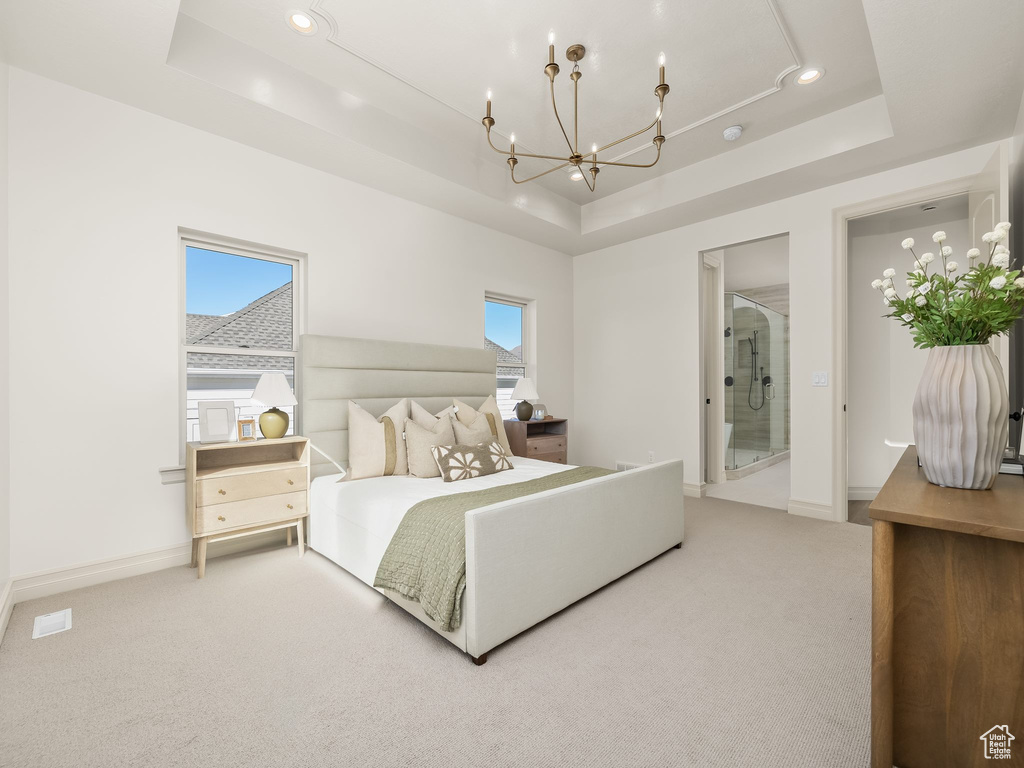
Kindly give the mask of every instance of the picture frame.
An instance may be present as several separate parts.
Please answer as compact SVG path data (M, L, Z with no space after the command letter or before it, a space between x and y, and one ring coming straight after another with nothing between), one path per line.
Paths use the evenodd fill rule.
M222 400L215 401L202 401L198 402L199 418L200 444L223 442L230 442L236 439L236 429L237 419L234 401Z
M544 420L547 416L547 410L546 405L539 403L533 403L533 414L530 420Z
M248 418L239 418L237 421L237 438L239 442L256 441L256 420L250 417Z

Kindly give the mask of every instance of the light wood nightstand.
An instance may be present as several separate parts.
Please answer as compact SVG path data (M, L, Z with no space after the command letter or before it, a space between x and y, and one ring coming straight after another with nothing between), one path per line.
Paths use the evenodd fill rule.
M567 464L567 436L568 424L567 419L551 418L552 419L522 421L511 419L504 421L506 432L513 455L564 464Z
M310 452L308 438L296 436L270 440L211 444L189 443L187 447L186 476L187 515L192 536L192 567L198 567L198 578L204 578L208 542L287 527L287 541L291 545L291 528L296 527L299 556L304 554L303 521L309 512Z

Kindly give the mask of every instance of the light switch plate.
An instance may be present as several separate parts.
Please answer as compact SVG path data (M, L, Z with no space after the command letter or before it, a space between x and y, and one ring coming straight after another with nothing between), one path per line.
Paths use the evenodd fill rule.
M812 386L819 387L828 387L828 373L823 371L819 371L812 374Z

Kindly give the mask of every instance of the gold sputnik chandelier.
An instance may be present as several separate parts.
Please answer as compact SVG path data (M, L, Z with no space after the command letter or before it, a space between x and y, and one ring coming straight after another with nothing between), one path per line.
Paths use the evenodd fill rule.
M578 87L582 73L578 65L585 55L584 45L574 44L567 49L565 57L574 64L570 77L573 82L573 137L571 141L560 117L555 99L554 82L560 70L555 60L554 37L553 32L549 36L549 61L543 70L549 79L552 106L555 118L568 146L568 156L517 152L514 132L510 136L510 147L507 151L495 147L491 139L491 128L496 124L492 114L491 91L487 93L486 114L482 121L486 130L488 143L493 150L506 157L512 180L517 184L525 183L570 166L575 166L574 178L583 178L591 191L595 191L597 176L602 166L611 166L633 168L651 168L658 162L665 138L662 134L662 120L664 100L670 89L665 80L665 55L661 54L659 60L659 85L653 90L659 102L654 122L644 128L600 147L595 142L587 155L579 152ZM609 149L644 133L656 127L656 135L651 139L657 153L653 161L646 164L636 164L602 160L599 155ZM524 179L516 179L515 172L520 158L528 158L557 161L559 165ZM584 171L589 171L590 180Z

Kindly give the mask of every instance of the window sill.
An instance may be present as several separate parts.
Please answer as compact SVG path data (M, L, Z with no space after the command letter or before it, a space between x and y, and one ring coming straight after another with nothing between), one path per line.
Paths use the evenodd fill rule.
M185 482L185 468L182 464L181 466L174 466L159 468L159 472L161 483L165 485L176 484Z

